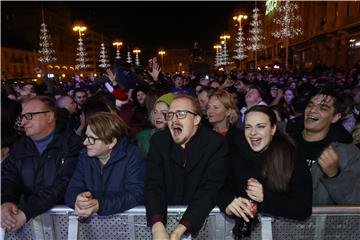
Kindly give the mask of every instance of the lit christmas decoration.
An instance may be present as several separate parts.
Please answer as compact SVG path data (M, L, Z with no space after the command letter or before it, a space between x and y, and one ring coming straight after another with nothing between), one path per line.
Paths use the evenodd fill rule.
M131 64L132 62L131 54L129 50L127 53L127 58L126 62Z
M42 22L40 30L41 34L40 35L40 41L39 46L40 44L40 48L38 51L40 54L41 55L38 60L43 63L49 64L56 61L56 59L53 55L55 54L55 52L52 48L53 45L51 41L50 40L50 35L48 34L47 25L45 24L44 17L44 12L42 7Z
M240 24L239 27L236 40L236 45L235 43L236 49L234 50L236 54L233 58L241 61L242 60L246 58L248 56L245 54L246 48L244 35Z
M254 8L253 11L252 20L250 23L251 28L249 32L250 34L250 38L249 36L248 40L250 44L248 47L249 52L250 51L253 51L255 56L255 68L257 64L257 51L265 48L265 45L262 44L262 42L265 38L261 35L262 31L261 26L262 26L262 22L259 18L260 14L259 15L259 10L258 8Z
M221 66L221 45L216 45L215 44L214 49L216 49L215 63L214 65L216 69L218 67Z
M121 59L120 52L120 51L118 48L116 51L116 55L115 59Z
M79 37L78 42L79 42L78 45L76 56L77 56L76 61L78 62L75 66L76 68L81 69L85 69L87 67L86 60L87 60L86 57L87 56L86 49L84 46L84 45L83 41L81 37Z
M276 31L271 34L276 38L285 40L286 54L285 53L286 58L285 63L287 69L288 67L288 51L289 39L292 38L299 36L303 33L301 27L301 16L297 15L298 6L297 3L293 3L289 1L291 0L286 0L280 6L278 10L278 18L274 18L274 23L275 23L279 26L279 30Z
M140 65L139 53L142 51L138 49L134 49L133 52L134 54L135 52L135 63L137 66L141 66Z
M220 66L224 65L224 64L223 51L224 53L223 47L224 41L221 41L219 55L219 62Z
M228 39L230 39L230 36L226 35L222 35L224 36L220 36L220 39L224 40L222 41L221 42L222 46L221 59L221 65L225 66L229 64L229 60L228 62L229 57L226 41Z
M278 5L278 0L267 0L266 3L266 10L265 15L267 15L275 9L276 9L276 8Z
M113 43L113 46L116 46L116 55L115 59L117 60L121 59L120 52L120 47L124 44L121 42L117 41Z
M99 63L100 61L99 67L105 69L109 67L110 67L110 66L107 53L105 46L105 44L103 43L101 43L100 52L100 56Z

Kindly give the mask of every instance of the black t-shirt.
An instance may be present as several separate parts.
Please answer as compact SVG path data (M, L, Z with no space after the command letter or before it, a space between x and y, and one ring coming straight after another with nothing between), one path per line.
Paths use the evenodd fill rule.
M297 139L293 139L297 142L297 147L299 150L297 154L298 155L298 159L306 160L307 164L310 170L312 165L317 163L318 159L323 151L331 142L328 137L322 140L314 142L308 142L304 140L301 134L299 135L301 136L297 136Z

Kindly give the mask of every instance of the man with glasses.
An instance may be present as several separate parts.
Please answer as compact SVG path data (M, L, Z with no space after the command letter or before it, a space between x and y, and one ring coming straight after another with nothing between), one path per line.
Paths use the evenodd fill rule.
M9 157L2 163L1 176L1 227L10 231L15 231L22 227L29 219L45 212L55 205L62 203L66 188L74 170L81 147L81 139L72 132L62 128L56 125L56 109L54 99L44 96L37 96L25 101L22 106L21 119L21 124L26 134L18 140L14 145ZM21 196L24 196L24 201L20 201Z
M171 234L171 239L180 239L185 234L197 235L207 217L215 205L219 189L223 184L228 170L227 166L228 156L228 147L225 139L211 130L200 125L201 119L201 111L199 103L195 97L188 95L176 94L170 106L169 111L165 114L165 118L168 123L168 129L154 134L151 140L148 156L147 169L145 184L145 203L148 222L152 229L153 239L169 239L169 235L166 230L167 206L172 205L187 205L187 208L175 230Z

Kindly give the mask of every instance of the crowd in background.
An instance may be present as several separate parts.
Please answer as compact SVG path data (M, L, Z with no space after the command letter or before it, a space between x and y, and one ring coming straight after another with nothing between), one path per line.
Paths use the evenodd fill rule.
M344 204L360 204L358 185L346 192L338 182L357 184L360 168L360 65L355 65L347 71L334 68L325 68L299 71L273 70L233 70L225 68L224 72L211 72L200 75L193 74L163 73L156 59L152 58L147 67L140 69L124 64L107 70L99 78L87 79L76 78L72 81L57 81L46 78L42 84L2 82L1 121L1 132L2 188L10 191L2 194L2 206L10 202L21 205L26 219L33 217L65 198L65 203L74 209L78 215L86 218L95 213L106 215L121 212L138 205L146 204L149 223L155 236L166 236L159 222L166 223L156 212L151 196L158 190L158 177L148 173L164 167L165 176L170 166L152 159L165 157L163 148L167 148L170 155L183 154L184 168L193 155L198 156L178 138L186 134L189 123L181 122L191 118L192 134L185 142L188 146L202 142L200 135L209 138L210 151L222 148L212 154L223 158L230 167L217 163L218 177L207 191L221 192L220 197L204 190L203 195L209 196L212 202L208 204L211 210L215 202L225 213L247 221L254 216L252 202L257 202L259 211L296 219L304 219L311 214L311 205ZM63 184L56 197L43 206L38 206L49 193L44 190L35 197L31 193L38 181L43 182L49 172L40 177L23 173L26 164L20 159L37 158L46 166L43 152L56 158L56 166L63 164L69 152L78 160L77 165L68 163L68 172L48 177ZM175 196L168 198L168 203L181 204L190 204L198 193L185 181L174 185L177 190ZM203 219L200 215L196 218L188 216L180 221L184 229L179 228L174 232L182 235L186 231L196 234ZM65 153L57 154L56 144L66 144ZM185 151L167 145L171 138ZM35 210L26 205L27 200L39 208ZM31 132L36 127L45 130L36 134ZM22 203L16 198L21 193L25 195ZM43 118L41 123L32 123L36 117ZM9 219L8 229L16 229L16 219L13 228ZM66 136L56 134L59 130L68 132ZM177 108L180 102L184 104L188 109ZM28 184L20 176L32 179ZM33 143L23 138L24 135L29 136ZM54 148L53 152L47 149L49 144ZM239 233L234 230L235 236L241 237ZM12 185L20 180L20 186ZM47 171L56 171L53 166ZM18 211L12 204L9 208ZM78 139L78 144L71 144Z

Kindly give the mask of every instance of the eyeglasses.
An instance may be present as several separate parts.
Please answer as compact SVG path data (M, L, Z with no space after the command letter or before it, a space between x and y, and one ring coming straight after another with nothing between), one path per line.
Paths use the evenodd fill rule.
M24 118L27 120L32 120L33 116L39 114L43 113L47 113L51 111L42 111L40 112L30 112L20 115L20 121Z
M163 116L165 116L165 120L168 121L172 120L175 114L178 119L182 119L186 118L187 114L189 113L195 115L195 116L198 115L198 114L191 111L185 110L179 110L175 112L168 112Z
M90 136L86 136L85 138L89 143L90 145L94 145L96 141L96 140L100 140L100 138L95 138Z

